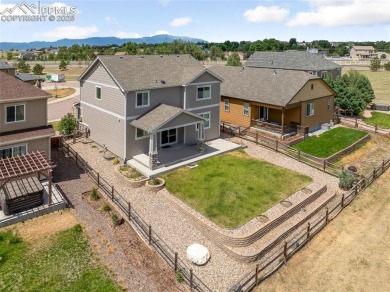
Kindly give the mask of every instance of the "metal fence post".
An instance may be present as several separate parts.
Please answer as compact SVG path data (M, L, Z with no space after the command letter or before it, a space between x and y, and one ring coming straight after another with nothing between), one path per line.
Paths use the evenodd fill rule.
M113 202L114 200L114 190L115 192L114 186L112 186L111 193L111 198Z
M179 253L175 252L174 267L174 271L176 272L178 268L177 269L178 265L178 254Z
M97 186L100 187L100 175L98 171L97 176Z
M76 167L78 164L78 154L79 153L75 152L75 157Z
M308 222L307 227L307 234L306 238L309 239L310 237L310 222Z
M278 140L276 140L275 151L278 152Z
M298 161L300 161L301 155L301 151L299 149L298 151Z
M149 226L149 246L151 244L152 238L152 228L150 224Z
M285 261L286 263L287 259L287 241L285 241L284 244L284 254L283 252Z
M259 282L258 280L259 268L259 264L256 265L255 278L255 286L258 286Z
M326 219L325 217L326 221L325 221L327 225L329 221L329 210L330 209L326 208Z
M131 204L132 203L128 202L128 218L130 222L131 220Z
M326 161L324 158L323 165L323 172L326 172Z
M190 291L192 291L193 283L193 271L194 270L190 269L190 284L189 282L190 286Z
M260 134L256 133L256 144L258 144L258 141L259 135Z
M86 160L85 162L85 172L87 175L88 171L88 164Z
M344 208L344 205L345 201L344 203L345 199L345 195L343 194L342 193L341 204L341 208Z

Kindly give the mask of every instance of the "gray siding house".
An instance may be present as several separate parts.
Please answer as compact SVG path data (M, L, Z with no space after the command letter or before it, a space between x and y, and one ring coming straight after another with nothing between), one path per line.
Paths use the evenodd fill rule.
M149 158L149 168L153 169L156 165L156 161L159 149L180 145L197 145L199 152L203 151L205 141L218 138L220 118L219 113L221 78L210 71L189 55L150 55L144 56L134 55L124 56L98 56L80 77L80 104L78 115L82 122L89 128L91 139L103 146L125 161L139 154L147 154Z
M333 78L341 77L341 66L331 61L325 59L323 56L305 51L295 51L273 52L264 51L260 52L255 52L250 56L245 64L248 67L268 68L275 69L282 69L304 71L324 79L329 75Z

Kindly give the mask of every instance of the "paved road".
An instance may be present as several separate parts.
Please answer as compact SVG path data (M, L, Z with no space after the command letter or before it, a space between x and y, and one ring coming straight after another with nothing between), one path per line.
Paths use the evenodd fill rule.
M72 113L73 111L73 104L78 101L79 101L79 95L75 95L73 98L69 99L65 99L62 101L57 102L48 104L48 119L49 121L61 119L64 115L70 112ZM77 82L68 82L64 83L60 83L57 85L57 89L58 88L70 87L79 88L79 83ZM42 90L48 89L52 89L54 87L53 83L43 83Z

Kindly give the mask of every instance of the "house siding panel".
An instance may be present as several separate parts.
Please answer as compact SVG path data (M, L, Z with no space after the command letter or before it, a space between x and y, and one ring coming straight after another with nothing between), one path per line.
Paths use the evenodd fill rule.
M89 80L89 81L103 84L111 86L118 87L117 83L114 80L109 74L105 68L98 61L83 78L83 80Z
M244 116L243 113L243 100L228 97L222 96L220 106L220 111L221 121L229 123L234 125L238 125L244 127L250 127L251 119L250 117L252 116L251 111L251 104L249 107L249 116ZM224 101L225 97L230 99L230 111L228 112L224 111Z
M321 97L329 96L334 94L330 88L324 81L320 79L315 79L317 80L312 80L307 82L294 98L288 103L291 104L297 103L301 101L312 100ZM311 85L313 85L313 89L311 89Z
M210 84L211 88L211 97L210 99L202 100L198 100L196 99L197 95L197 86L195 85L191 85L187 86L187 91L186 98L187 104L186 109L201 107L202 106L207 106L217 104L220 102L220 83L212 83ZM203 84L206 85L208 84Z
M124 123L125 121L118 118L109 114L99 111L84 104L82 105L83 109L83 122L87 124L90 130L90 138L100 145L102 146L105 145L109 151L113 152L114 154L123 159L124 153L124 130L125 126Z
M42 138L30 140L31 141L17 142L13 141L13 142L3 144L0 148L5 148L22 145L27 145L27 152L39 151L43 151L47 155L48 155L50 159L50 139L49 137L47 138Z
M220 82L220 80L216 78L216 77L211 74L207 72L206 72L191 82L192 83L200 83L209 82L213 82L217 81Z
M5 132L24 129L32 128L47 125L47 98L43 98L45 99L41 99L26 101L12 103L0 104L0 132ZM5 108L12 105L16 105L19 104L25 104L25 122L5 123L6 116L5 113Z
M137 140L135 138L135 127L128 125L126 130L127 134L127 142L126 155L128 159L132 158L133 156L138 155L143 153L148 154L149 148L149 138L145 138Z
M197 122L198 120L197 118L186 114L182 114L173 120L162 126L162 129L172 128L191 123Z
M212 140L220 137L220 112L219 107L212 107L212 108L193 111L191 111L192 113L197 114L208 112L210 112L210 127L209 129L205 129L205 139L208 140Z
M334 110L333 103L334 105L333 96L330 96L331 100L331 106L329 110L327 109L328 97L324 97L319 99L314 100L314 115L306 117L306 106L309 101L302 103L301 112L301 119L302 121L301 126L305 127L309 127L310 131L315 130L319 128L321 124L325 123L329 123L333 118L333 112Z

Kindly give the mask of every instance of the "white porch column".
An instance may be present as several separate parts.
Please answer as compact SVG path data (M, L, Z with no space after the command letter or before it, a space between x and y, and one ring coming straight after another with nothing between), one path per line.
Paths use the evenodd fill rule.
M152 170L156 168L157 166L157 137L156 133L150 133L149 146L149 168Z
M198 124L198 135L197 148L198 152L202 152L201 153L205 152L205 140L204 125L204 121L203 121L199 123Z

